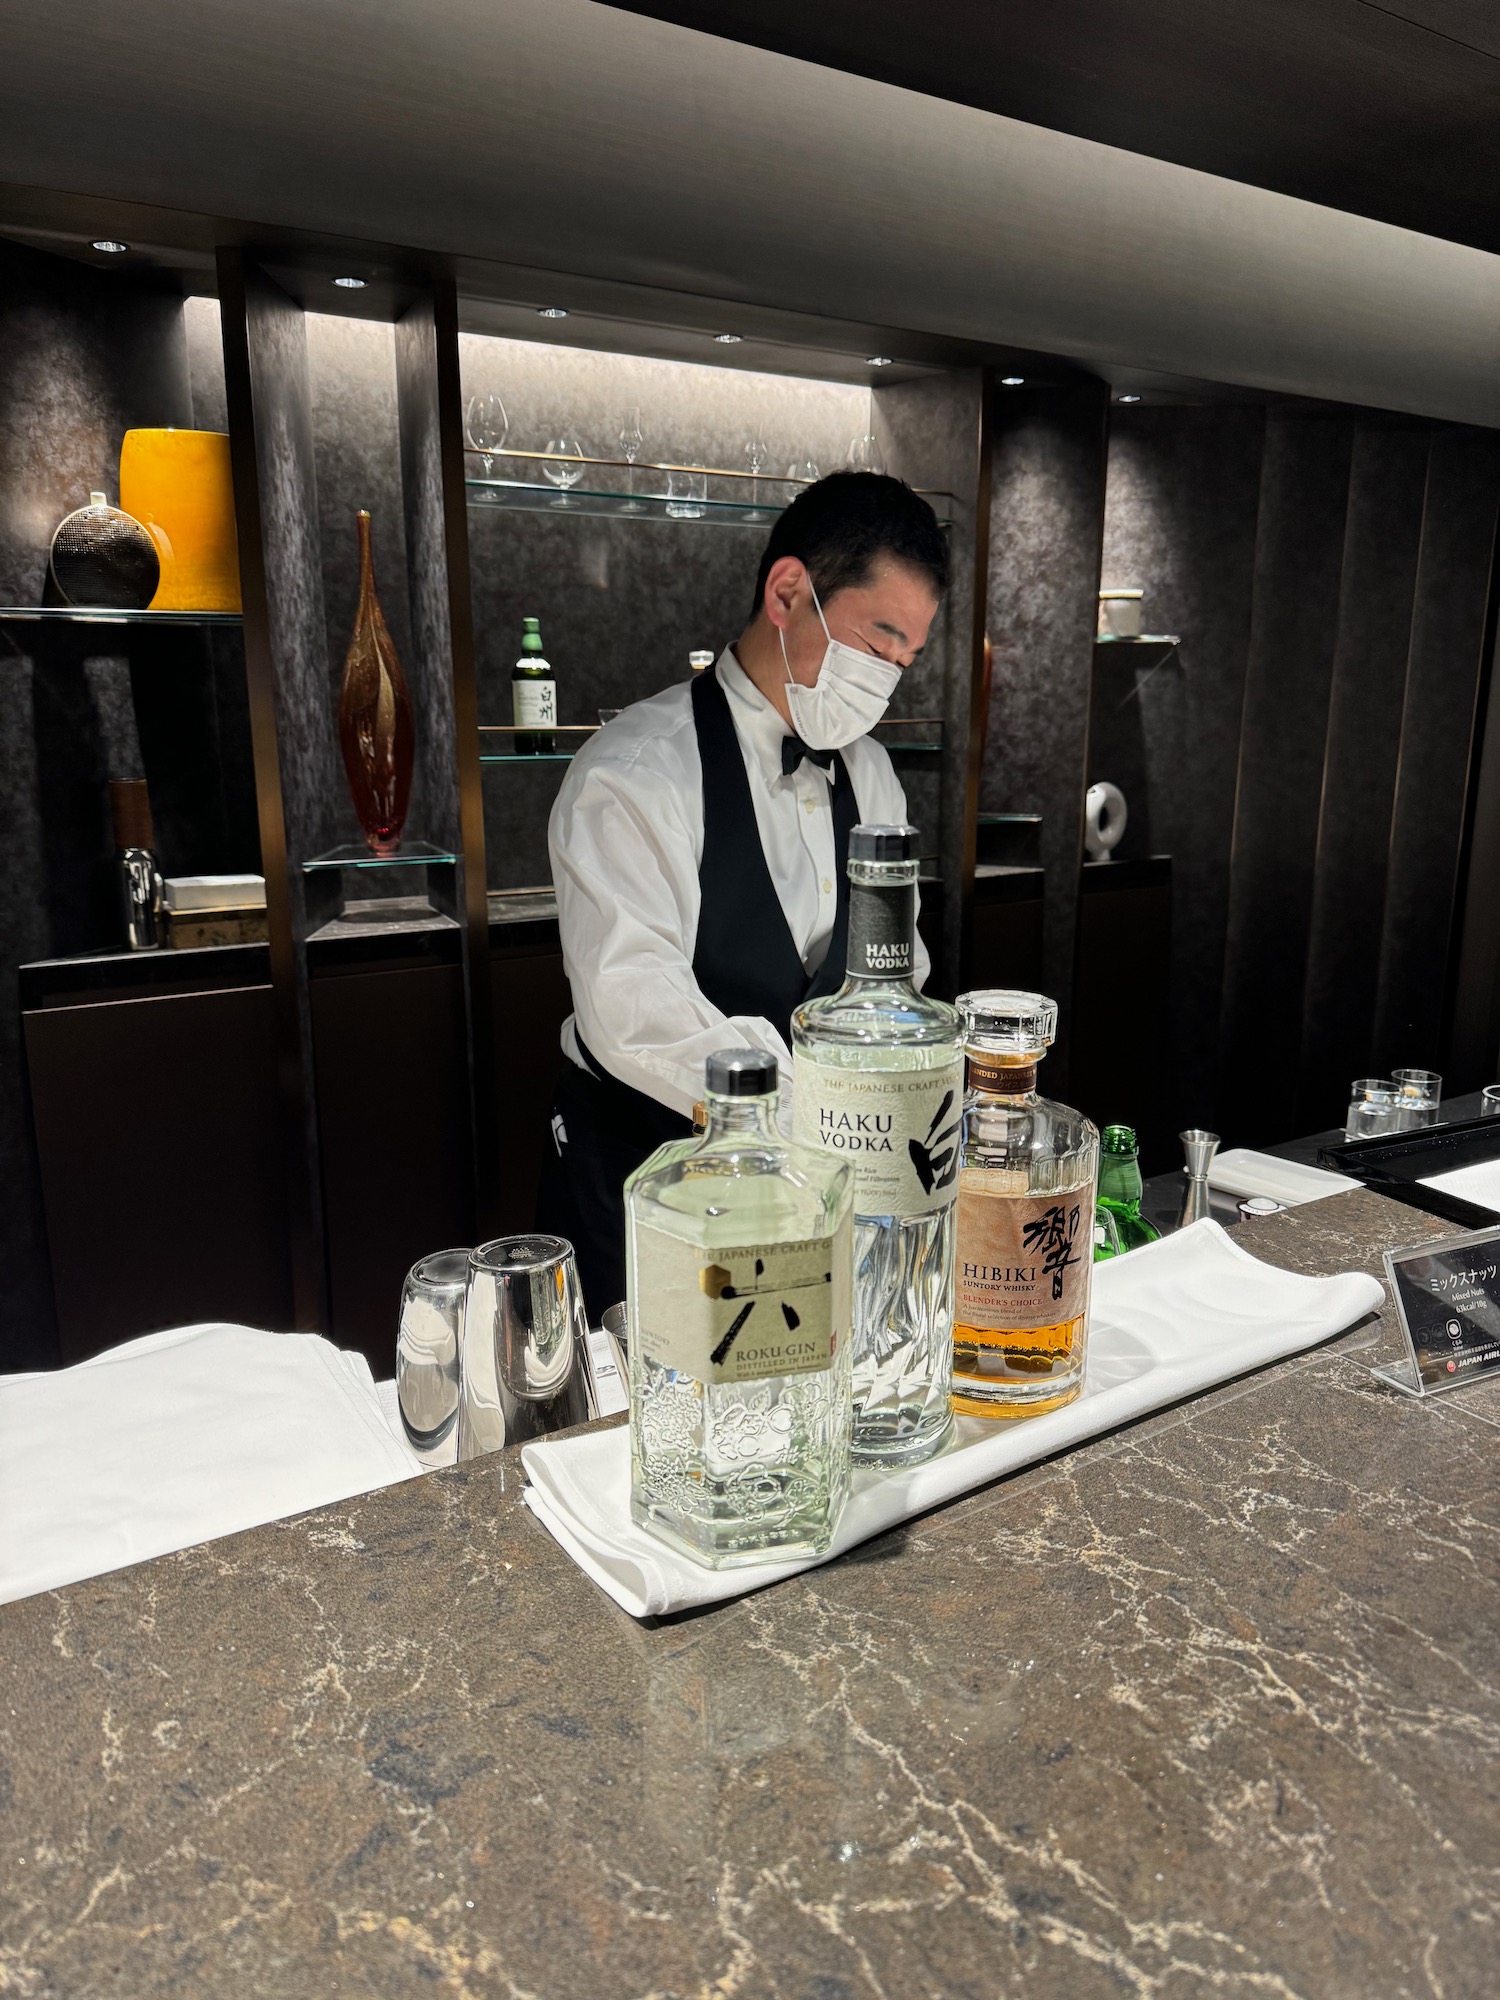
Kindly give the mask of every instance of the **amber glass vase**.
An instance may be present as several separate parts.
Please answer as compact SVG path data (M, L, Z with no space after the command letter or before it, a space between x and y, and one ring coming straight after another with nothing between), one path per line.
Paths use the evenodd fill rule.
M371 852L379 856L397 851L409 803L414 751L414 736L410 702L404 676L376 594L371 551L370 514L362 509L357 515L360 568L360 594L353 635L345 661L339 711L340 742L355 809Z

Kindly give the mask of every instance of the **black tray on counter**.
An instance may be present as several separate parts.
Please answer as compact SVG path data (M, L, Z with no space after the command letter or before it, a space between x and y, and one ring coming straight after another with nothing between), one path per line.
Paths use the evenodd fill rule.
M1364 1183L1375 1191L1471 1229L1500 1225L1500 1214L1453 1194L1420 1185L1422 1177L1500 1157L1500 1118L1482 1118L1323 1147L1318 1155L1320 1164Z

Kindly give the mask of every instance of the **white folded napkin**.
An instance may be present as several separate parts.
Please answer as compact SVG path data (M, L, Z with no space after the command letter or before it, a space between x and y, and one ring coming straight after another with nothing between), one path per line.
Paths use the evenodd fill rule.
M1214 1384L1316 1344L1352 1324L1379 1304L1385 1293L1378 1279L1358 1272L1319 1278L1284 1272L1251 1256L1207 1218L1170 1237L1095 1267L1089 1352L1084 1393L1065 1408L1016 1423L960 1418L952 1446L923 1465L899 1471L859 1470L826 1561L900 1522L1030 1463ZM527 1504L566 1551L621 1607L636 1617L661 1615L742 1595L816 1565L806 1559L715 1571L675 1552L630 1521L628 1431L622 1427L523 1446Z
M65 1370L0 1377L0 1604L411 1478L423 1469L383 1417L366 1360L313 1335L281 1334L209 1323L148 1335Z
M1500 1216L1500 1160L1488 1160L1423 1178L1420 1184L1433 1189L1450 1193Z
M1264 1196L1289 1206L1297 1206L1338 1193L1357 1190L1363 1183L1344 1175L1248 1149L1235 1148L1215 1155L1206 1177L1211 1188L1241 1197Z

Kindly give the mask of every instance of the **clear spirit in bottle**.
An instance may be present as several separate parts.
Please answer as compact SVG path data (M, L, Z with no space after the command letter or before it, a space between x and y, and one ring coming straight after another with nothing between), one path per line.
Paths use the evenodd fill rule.
M733 1049L708 1059L705 1135L663 1145L626 1183L632 1510L634 1520L710 1567L822 1553L831 1541L850 1481L851 1380L852 1172L847 1164L786 1143L776 1125L778 1071L774 1056Z
M915 828L872 825L851 830L847 976L839 992L807 1003L793 1015L794 1134L803 1144L853 1164L855 1193L854 1459L864 1462L910 1465L934 1454L951 1435L954 1223L962 1101L962 1061L956 1009L915 990L912 973L918 866Z
M1056 1034L1056 1003L1036 994L991 990L960 995L967 1074L958 1214L953 1406L960 1414L1002 1418L1024 1417L1062 1406L1078 1396L1083 1382L1094 1245L1099 1146L1097 1130L1081 1113L1036 1094L1036 1067Z
M557 693L554 672L543 654L538 618L526 617L523 621L522 651L512 670L513 722L518 732L514 740L517 755L547 755L553 752L555 740L550 732L557 720Z
M1122 1251L1129 1251L1159 1238L1161 1232L1141 1215L1143 1187L1138 1161L1136 1135L1132 1127L1108 1124L1101 1135L1099 1193L1099 1209L1113 1218Z

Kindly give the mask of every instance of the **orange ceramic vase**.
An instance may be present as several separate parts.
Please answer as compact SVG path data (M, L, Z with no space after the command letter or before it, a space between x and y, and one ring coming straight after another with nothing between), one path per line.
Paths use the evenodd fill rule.
M340 742L355 809L372 854L381 855L397 852L409 802L414 754L414 736L410 703L403 673L380 608L373 575L369 512L361 510L357 515L360 568L360 595L353 634L345 662L339 713Z
M128 430L122 444L119 475L120 507L147 527L157 547L162 575L150 609L240 612L241 598L228 436L223 433L170 428Z

